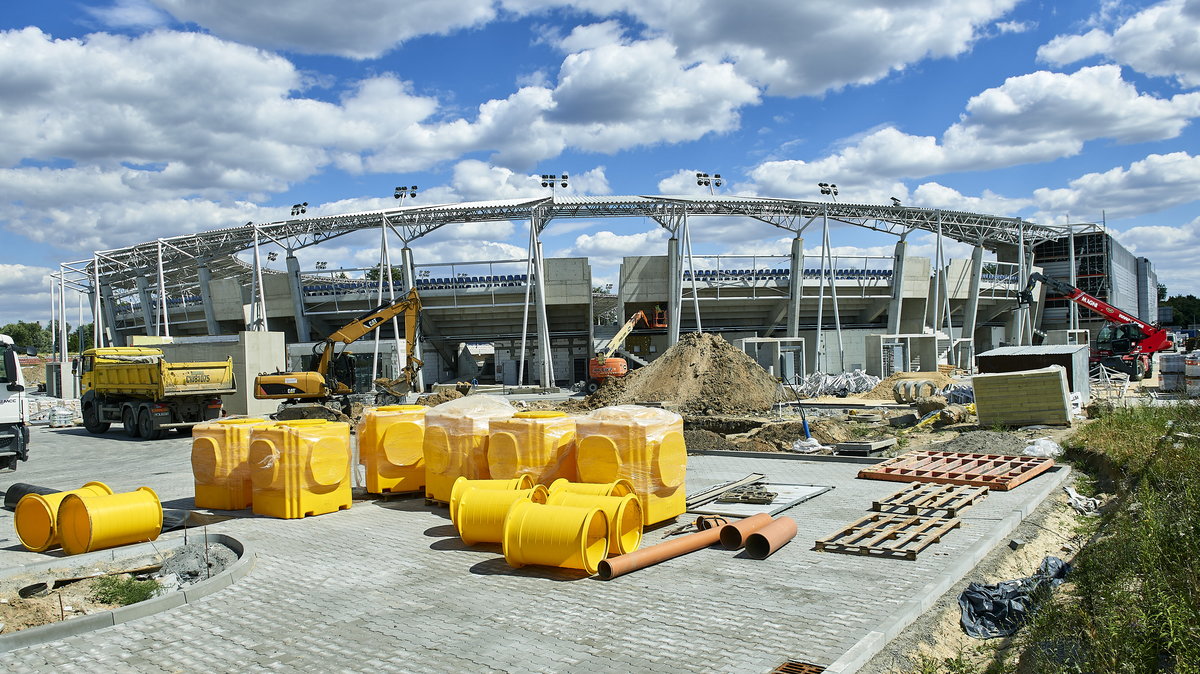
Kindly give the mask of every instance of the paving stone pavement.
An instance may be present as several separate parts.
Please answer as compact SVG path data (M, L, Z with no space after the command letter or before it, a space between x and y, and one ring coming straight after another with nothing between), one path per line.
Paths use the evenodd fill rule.
M256 568L244 579L197 602L110 628L0 654L0 664L11 671L168 672L259 670L345 672L689 671L766 672L788 659L829 665L949 572L960 578L954 567L1018 508L1028 508L1046 474L1011 492L995 492L964 514L964 525L921 554L917 561L874 559L812 551L814 541L865 515L871 501L899 490L899 483L854 479L860 463L702 455L689 457L687 488L691 491L760 471L776 482L832 485L834 489L788 512L800 524L797 539L762 562L720 550L705 550L607 582L559 569L507 566L497 546L466 547L455 537L446 510L425 506L422 500L358 501L347 511L299 520L260 518L245 511L208 529L246 541L259 553ZM30 461L0 476L0 489L19 481L68 489L98 479L121 491L147 485L157 490L166 507L191 507L190 438L173 436L156 442L133 441L116 430L99 437L82 430L37 428L33 432ZM10 511L0 511L0 569L57 557L23 550L15 536ZM663 527L647 533L645 545L662 540Z

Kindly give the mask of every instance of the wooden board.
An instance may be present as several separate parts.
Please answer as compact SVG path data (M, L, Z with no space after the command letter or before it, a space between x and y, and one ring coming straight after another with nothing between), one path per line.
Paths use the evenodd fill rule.
M913 482L907 487L883 499L873 502L871 510L891 514L908 514L941 517L957 517L961 511L971 506L987 495L989 488L979 486Z
M918 554L930 545L937 542L947 533L961 524L957 518L933 518L908 515L872 513L832 535L816 542L815 550L887 558L915 560Z
M1054 459L1013 455L976 454L923 450L908 453L873 465L858 472L860 478L908 482L912 481L981 486L998 491L1009 490L1050 469L1054 464Z

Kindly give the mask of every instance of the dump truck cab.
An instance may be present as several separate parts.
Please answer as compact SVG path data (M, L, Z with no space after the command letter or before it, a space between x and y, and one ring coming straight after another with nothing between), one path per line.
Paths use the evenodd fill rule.
M18 356L19 350L8 335L0 334L0 469L15 469L18 461L28 460L29 430L26 414L24 393L25 383Z

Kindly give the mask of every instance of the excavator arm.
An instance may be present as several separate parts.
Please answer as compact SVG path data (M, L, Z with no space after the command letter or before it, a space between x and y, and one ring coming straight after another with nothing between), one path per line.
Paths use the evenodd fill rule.
M596 359L602 362L612 357L613 353L620 347L639 321L641 321L649 325L650 321L644 311L638 311L630 317L628 321L624 324L607 344L602 349L597 352Z

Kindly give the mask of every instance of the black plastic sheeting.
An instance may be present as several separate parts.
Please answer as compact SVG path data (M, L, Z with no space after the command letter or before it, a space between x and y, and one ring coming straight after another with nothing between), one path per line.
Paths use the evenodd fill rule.
M983 639L1013 635L1036 609L1036 604L1043 594L1060 585L1070 569L1069 564L1054 556L1047 556L1042 561L1037 572L1031 576L989 585L972 582L959 596L962 629L970 636Z
M44 495L58 492L63 490L24 483L13 483L4 493L4 508L11 511L15 510L17 504L22 497L28 494L35 494Z

